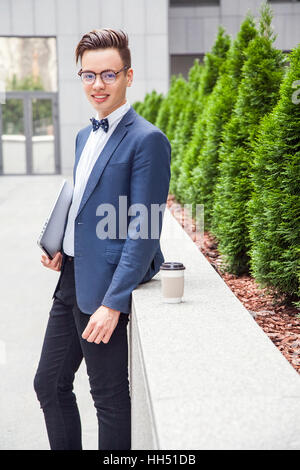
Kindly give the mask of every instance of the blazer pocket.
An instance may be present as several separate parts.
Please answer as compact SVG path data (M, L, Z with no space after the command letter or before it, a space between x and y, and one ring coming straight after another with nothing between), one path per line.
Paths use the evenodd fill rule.
M130 163L128 162L119 162L113 161L115 162L109 162L107 166L107 168L109 168L113 167L115 169L119 167L121 168L125 168L129 166Z
M114 250L110 248L106 248L105 252L105 256L106 260L109 264L117 265L118 264L121 257L122 252L122 248L121 250Z

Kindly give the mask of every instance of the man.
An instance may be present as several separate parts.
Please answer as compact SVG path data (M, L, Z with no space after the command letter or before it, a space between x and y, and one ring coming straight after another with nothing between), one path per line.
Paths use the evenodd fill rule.
M43 255L41 262L46 267L61 272L54 294L40 360L34 382L34 386L44 414L51 449L82 449L80 417L73 388L74 375L84 357L99 425L99 449L131 449L130 398L128 376L127 326L131 309L131 293L141 283L149 281L158 271L164 260L159 243L162 221L162 215L156 228L151 216L152 209L160 207L162 214L168 193L170 176L170 144L165 135L157 128L137 114L126 99L126 89L132 85L133 75L127 35L121 31L102 29L85 34L77 46L76 61L81 60L80 76L86 97L97 112L97 119L77 134L74 173L74 192L64 236L62 253L57 253L52 261ZM108 237L102 232L108 212L112 217L108 221Z

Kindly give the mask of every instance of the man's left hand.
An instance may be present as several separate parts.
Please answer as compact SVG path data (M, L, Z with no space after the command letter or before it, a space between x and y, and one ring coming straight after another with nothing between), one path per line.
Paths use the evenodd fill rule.
M102 341L104 343L108 343L113 332L116 327L119 320L120 311L114 310L108 307L101 305L91 316L89 321L85 329L82 334L82 338L86 339L89 342L93 342L98 344Z

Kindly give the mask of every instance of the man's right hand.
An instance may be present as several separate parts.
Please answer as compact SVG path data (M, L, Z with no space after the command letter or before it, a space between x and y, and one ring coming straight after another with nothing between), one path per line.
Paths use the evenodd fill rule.
M41 263L46 267L56 271L60 271L61 269L62 258L62 254L59 252L57 252L55 256L52 260L45 255L42 255L41 259Z

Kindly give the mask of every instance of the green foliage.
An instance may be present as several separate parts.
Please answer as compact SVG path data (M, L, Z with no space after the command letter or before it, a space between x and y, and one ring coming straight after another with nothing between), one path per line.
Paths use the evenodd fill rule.
M161 129L167 136L169 139L169 134L167 133L171 131L169 124L170 119L174 122L174 115L178 109L179 110L183 103L186 98L187 88L187 83L180 73L178 76L174 75L171 77L171 81L170 88L167 95L162 102L156 120L155 125Z
M182 149L182 153L179 157L180 164L180 173L176 188L176 193L180 201L184 203L192 203L194 200L194 195L192 189L192 172L195 167L200 150L203 144L207 121L207 114L206 105L209 97L217 81L225 61L230 45L230 39L221 26L219 28L216 41L212 49L211 53L206 54L204 61L204 68L201 76L196 107L196 121L189 124L194 126L192 130L192 137Z
M25 130L24 129L24 118L23 105L23 101L20 99L10 98L12 99L6 99L5 105L2 105L2 122L3 128L2 133L5 135L24 135Z
M272 42L274 42L276 38L276 35L273 30L272 23L273 14L271 9L266 0L261 6L260 11L259 28L259 32L260 36L266 37L268 39Z
M300 180L300 90L299 86L300 46L290 55L291 63L289 69L283 53L273 46L275 35L272 28L272 13L268 4L263 4L257 32L252 15L247 15L236 38L228 51L229 39L221 28L212 51L205 56L203 65L196 61L190 70L188 82L177 82L178 77L172 77L170 91L161 104L156 123L170 137L172 149L170 192L182 203L205 204L205 225L216 237L225 268L236 274L251 273L261 286L270 288L280 295L285 294L300 307L300 200L299 196Z
M16 74L13 74L13 77L7 81L6 85L6 89L9 91L21 90L36 91L40 90L43 91L44 89L41 78L40 76L36 78L31 75L26 76L22 79L17 78Z
M157 93L154 89L151 93L147 93L145 96L144 102L136 102L133 106L136 111L142 116L150 122L154 124L156 121L158 112L161 104L163 100L163 95Z
M206 129L202 144L195 167L192 172L191 182L191 189L193 193L193 199L196 204L204 204L205 216L205 223L207 228L209 227L211 218L214 199L214 189L218 176L219 150L222 140L222 133L225 125L230 118L237 96L237 91L241 77L241 71L245 58L245 52L250 42L257 34L254 21L252 16L248 15L242 24L239 32L229 51L228 56L216 85L209 97L206 109Z
M219 248L228 270L238 275L249 270L249 251L251 246L249 234L249 215L247 211L247 203L251 196L252 185L250 179L254 156L251 144L253 139L257 134L259 124L264 115L271 111L278 99L280 84L283 76L284 62L284 57L281 51L275 49L272 44L273 39L267 34L263 34L251 41L246 52L246 61L242 70L242 79L238 92L238 96L231 119L225 127L220 153L220 177L216 186L214 208L213 206L212 230L219 241ZM267 5L264 10L265 18L272 15Z
M290 67L280 89L280 100L271 113L264 118L254 145L255 153L252 176L253 186L252 197L248 205L251 218L250 237L252 241L251 256L251 270L257 281L264 287L271 287L280 293L285 293L291 296L300 295L300 200L299 196L300 180L300 103L293 98L295 82L299 80L300 60L300 45L292 53L290 57Z
M198 59L195 59L193 67L189 70L187 98L184 103L181 111L177 119L173 137L171 141L172 151L171 171L170 192L177 195L176 186L178 177L180 172L181 158L183 154L184 148L191 136L193 128L192 124L196 119L197 108L196 104L198 101L199 87L204 64L200 64Z
M188 82L181 77L179 77L176 81L172 95L172 98L170 104L170 111L168 123L166 131L167 136L171 143L174 137L174 133L179 116L186 103L188 98L189 90Z
M143 113L144 103L145 102L137 101L133 103L132 106L135 110L136 112L142 116L143 116Z
M13 134L20 135L24 134L24 123L23 100L14 98L8 98L5 105L2 106L3 120L3 134ZM33 100L32 105L33 135L41 122L45 122L52 123L52 110L51 101L48 99L40 99L37 101ZM18 79L15 73L12 78L6 82L6 89L10 91L43 91L44 89L40 76L36 79L30 75L22 79Z

